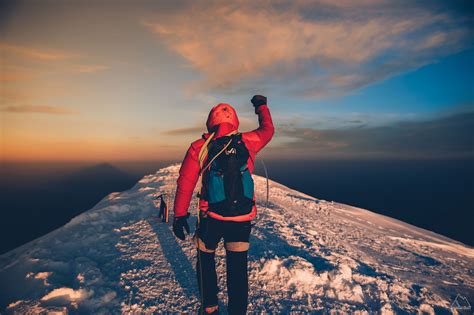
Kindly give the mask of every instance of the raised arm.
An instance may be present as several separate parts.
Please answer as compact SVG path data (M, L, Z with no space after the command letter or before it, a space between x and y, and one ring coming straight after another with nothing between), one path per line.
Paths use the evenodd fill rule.
M174 203L174 216L177 217L187 216L190 203L193 193L195 187L199 176L199 167L200 169L197 153L196 154L195 142L189 148L182 163L179 173L179 176L177 182L177 188Z
M265 145L269 143L272 138L274 134L274 127L270 111L267 105L267 98L260 95L255 95L251 101L255 107L255 112L258 116L259 123L259 127L252 131L244 133L245 139L248 141L252 148L256 153L260 151Z

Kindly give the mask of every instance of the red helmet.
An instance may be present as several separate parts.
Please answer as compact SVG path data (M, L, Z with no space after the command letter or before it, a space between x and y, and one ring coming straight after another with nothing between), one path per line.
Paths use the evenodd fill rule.
M206 124L208 131L211 132L215 131L217 126L221 124L226 123L232 125L233 129L237 130L239 126L239 122L237 114L235 110L231 105L224 103L220 103L212 108L209 114Z

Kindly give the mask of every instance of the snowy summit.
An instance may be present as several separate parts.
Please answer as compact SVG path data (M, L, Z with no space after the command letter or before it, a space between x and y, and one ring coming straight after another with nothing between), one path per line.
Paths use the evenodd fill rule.
M288 313L323 313L333 310L343 313L426 313L461 312L474 302L474 249L443 236L370 211L312 197L270 181L269 201L266 206L266 178L254 175L259 212L253 224L249 257L249 312ZM157 218L158 209L154 202L156 196L167 192L173 201L179 165L172 165L142 179L130 190L109 195L90 210L78 216L62 227L42 237L0 256L0 313L14 314L50 312L63 313L197 313L199 298L195 275L195 247L189 237L183 242L176 239L172 233L170 224L163 223ZM221 309L225 311L225 262L222 244L217 251L217 266L219 278ZM195 213L196 199L190 211Z

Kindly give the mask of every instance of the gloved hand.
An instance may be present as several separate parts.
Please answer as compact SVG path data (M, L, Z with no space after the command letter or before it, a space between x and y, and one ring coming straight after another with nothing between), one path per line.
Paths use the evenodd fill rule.
M251 102L255 108L256 111L258 107L262 105L266 105L267 103L267 98L265 96L259 95L255 95L251 100Z
M185 216L178 217L174 217L173 222L173 232L177 238L182 239L180 240L185 240L185 235L184 231L185 229L188 234L190 233L190 229L187 220L190 214L189 213Z

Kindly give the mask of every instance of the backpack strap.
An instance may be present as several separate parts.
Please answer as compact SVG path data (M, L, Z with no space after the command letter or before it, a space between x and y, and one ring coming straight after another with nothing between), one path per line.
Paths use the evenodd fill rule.
M210 134L210 136L206 140L202 146L199 153L198 157L200 166L200 173L202 168L202 167L206 158L208 154L208 147L210 142L214 136L215 134L215 132L214 132Z

